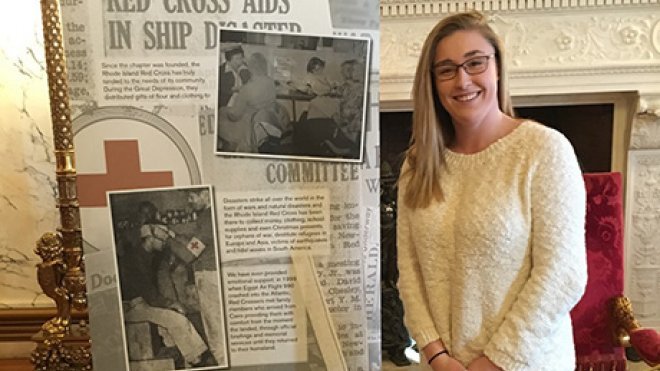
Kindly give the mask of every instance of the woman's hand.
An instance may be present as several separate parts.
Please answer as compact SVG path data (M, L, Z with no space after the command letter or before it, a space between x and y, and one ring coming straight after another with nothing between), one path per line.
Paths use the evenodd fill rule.
M433 371L466 371L466 369L459 361L452 357L447 354L443 354L432 361L430 365Z
M467 369L469 371L502 371L502 369L493 363L485 356L481 356L470 363Z

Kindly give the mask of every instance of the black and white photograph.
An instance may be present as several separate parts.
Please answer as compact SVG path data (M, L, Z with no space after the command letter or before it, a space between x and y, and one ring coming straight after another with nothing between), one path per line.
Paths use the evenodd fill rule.
M370 38L276 33L220 29L218 48L218 84L215 146L217 155L224 155L354 162L362 162L366 121L370 47Z
M118 289L122 305L122 318L127 370L205 370L229 367L225 321L216 238L213 193L210 186L185 187L109 192L108 196L113 234L113 244L117 266Z

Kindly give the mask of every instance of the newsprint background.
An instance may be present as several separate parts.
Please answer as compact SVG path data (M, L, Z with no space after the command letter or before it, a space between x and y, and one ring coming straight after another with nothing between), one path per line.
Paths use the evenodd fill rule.
M294 370L380 370L378 89L379 83L378 1L372 0L75 0L62 2L63 20L76 146L94 361L95 370L126 370L118 281L107 191L209 185L214 191L218 243L230 369ZM218 31L220 27L275 32L370 37L371 47L365 150L362 163L326 162L215 156L214 133L218 64Z

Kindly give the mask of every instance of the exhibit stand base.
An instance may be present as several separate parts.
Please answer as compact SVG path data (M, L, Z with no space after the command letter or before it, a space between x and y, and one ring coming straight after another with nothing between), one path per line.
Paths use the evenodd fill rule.
M32 352L31 360L35 371L65 371L92 370L92 363L91 344L89 334L89 329L83 321L79 324L71 325L70 329L65 335L52 335L43 330L33 336L33 340L36 344L36 349Z

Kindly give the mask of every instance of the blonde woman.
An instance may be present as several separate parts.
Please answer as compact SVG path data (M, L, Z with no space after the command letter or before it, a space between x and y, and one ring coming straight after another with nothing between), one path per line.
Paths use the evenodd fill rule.
M428 36L422 50L413 87L414 108L412 138L399 181L398 224L398 262L400 273L399 286L405 310L405 321L422 354L425 366L435 370L573 371L575 367L575 356L569 312L583 294L587 276L584 237L585 189L573 148L563 135L538 123L514 118L507 85L502 44L481 13L471 12L454 15L441 20Z

